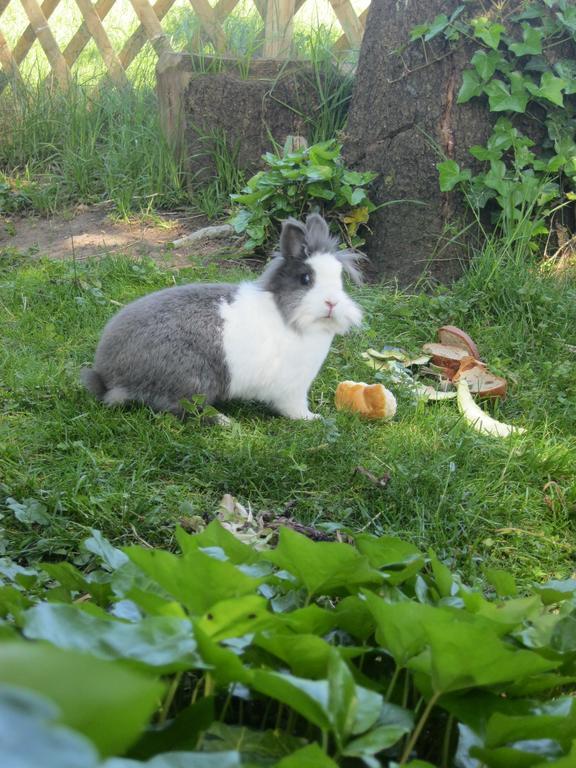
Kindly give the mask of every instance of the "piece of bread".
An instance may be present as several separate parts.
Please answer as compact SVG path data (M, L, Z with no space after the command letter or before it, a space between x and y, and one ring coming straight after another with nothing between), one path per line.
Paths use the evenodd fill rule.
M422 350L427 354L431 356L431 362L442 369L447 377L451 379L453 375L459 368L462 360L470 357L470 353L462 347L432 342L423 345Z
M454 347L458 347L466 350L468 355L478 360L480 359L480 354L477 346L470 336L461 329L455 326L447 325L438 329L437 334L439 342L442 344Z
M504 397L507 389L507 383L505 379L490 372L485 364L480 362L472 357L467 357L462 360L459 368L452 378L452 382L456 383L462 380L466 380L468 384L470 393L478 395L481 397Z
M359 413L367 418L388 420L393 418L397 409L396 397L380 383L368 385L364 382L344 381L338 384L335 395L335 405L338 410L351 410Z

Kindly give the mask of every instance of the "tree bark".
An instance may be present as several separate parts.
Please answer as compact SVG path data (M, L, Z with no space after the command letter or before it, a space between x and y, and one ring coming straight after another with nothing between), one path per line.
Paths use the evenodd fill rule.
M444 13L449 16L458 4L458 0L373 0L368 17L360 57L344 149L348 163L359 170L371 170L379 174L372 188L372 199L380 207L370 218L371 235L366 248L373 270L377 276L395 279L405 286L425 275L446 282L458 275L467 257L466 238L458 234L465 225L466 208L457 193L442 194L439 189L437 162L450 157L468 168L474 164L468 152L470 146L485 142L491 130L488 110L478 99L458 106L456 100L464 69L470 60L471 50L466 42L451 47L442 35L425 44L420 41L410 42L410 32L415 26L431 21L437 14Z

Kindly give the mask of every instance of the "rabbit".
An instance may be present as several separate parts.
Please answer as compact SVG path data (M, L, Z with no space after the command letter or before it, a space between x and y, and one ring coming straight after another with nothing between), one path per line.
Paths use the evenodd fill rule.
M282 222L280 249L255 281L232 284L191 284L167 288L135 300L113 316L104 329L97 348L93 367L81 370L81 381L92 394L110 407L133 401L183 417L186 411L181 402L200 395L210 405L233 399L260 401L287 418L304 420L321 418L308 407L308 391L327 355L334 336L361 324L362 310L344 291L342 276L345 272L357 283L361 282L357 254L340 250L325 221L319 214L310 214L304 224L292 218Z

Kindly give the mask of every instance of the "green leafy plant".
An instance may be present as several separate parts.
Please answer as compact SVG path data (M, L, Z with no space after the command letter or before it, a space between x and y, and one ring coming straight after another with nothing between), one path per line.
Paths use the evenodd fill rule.
M235 231L249 236L245 246L249 250L260 248L269 243L277 234L281 220L291 216L300 217L311 211L319 209L339 230L347 244L356 247L364 242L360 234L375 206L370 200L365 187L377 176L372 173L361 173L346 169L341 156L341 146L335 139L292 151L287 147L281 155L267 153L264 158L267 168L251 178L241 193L231 195L231 199L239 207L232 220Z
M441 190L445 192L461 187L474 209L479 210L492 201L503 229L508 232L526 218L533 221L532 238L547 233L546 221L555 210L573 197L576 186L576 59L556 54L568 44L574 47L576 40L576 18L573 5L569 0L537 0L523 4L505 2L491 8L490 14L465 18L465 5L459 6L449 18L443 13L430 22L412 30L412 39L425 43L442 34L455 46L470 40L478 46L471 57L471 67L463 72L457 103L463 104L475 98L484 98L490 111L498 116L486 145L470 147L470 152L485 168L478 173L462 168L452 159L438 163Z
M142 765L206 768L243 765L294 768L301 766L449 766L457 750L461 765L567 767L576 755L576 701L573 696L576 679L576 580L536 584L529 594L520 597L512 575L500 570L485 571L490 597L466 583L435 556L397 538L357 534L354 543L314 542L288 528L281 529L276 547L269 549L255 531L239 539L215 520L199 533L176 532L180 553L138 546L117 549L96 530L83 546L89 561L84 573L66 561L27 569L3 558L0 564L0 746L4 759L26 765L120 768Z

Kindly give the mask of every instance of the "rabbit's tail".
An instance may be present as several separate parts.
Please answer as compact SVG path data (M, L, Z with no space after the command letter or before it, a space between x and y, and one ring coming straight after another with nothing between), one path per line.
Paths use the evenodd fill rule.
M81 381L89 392L100 400L104 399L108 389L102 377L95 369L87 367L82 369L80 372L80 377Z

